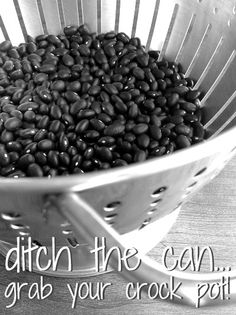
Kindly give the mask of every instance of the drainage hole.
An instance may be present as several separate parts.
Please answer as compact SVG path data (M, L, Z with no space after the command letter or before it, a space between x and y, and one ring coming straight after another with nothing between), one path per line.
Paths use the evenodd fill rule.
M64 235L68 235L73 233L73 231L71 230L62 230L62 232Z
M19 235L24 236L30 236L30 233L25 231L19 231Z
M114 201L116 202L112 202L108 204L104 207L104 211L109 212L113 211L122 204L121 203L120 201Z
M147 213L149 215L153 215L153 213L154 213L159 209L155 208L152 208L154 209L150 209Z
M78 246L79 244L76 238L74 237L72 238L67 238L67 240L70 246L74 248Z
M15 212L3 212L5 213L1 213L2 220L3 219L9 221L13 221L21 219L21 215L19 213Z
M162 193L168 189L166 188L168 187L164 186L162 187L161 187L155 190L151 195L151 197L156 198L157 197Z
M11 224L10 227L15 230L18 230L29 229L29 226L28 226L21 224Z
M148 219L145 219L139 229L140 230L144 228L146 226L151 222L151 218L146 218Z
M34 241L33 239L32 244L37 246L42 247L42 245L39 241L35 240Z
M105 222L106 221L109 222L113 220L117 215L118 214L111 214L104 217Z
M193 188L197 183L198 182L194 182L187 187L189 188Z
M197 172L194 176L195 177L202 175L207 169L207 167L205 167L203 168Z
M162 201L162 199L158 199L156 200L150 204L151 207L155 207L158 203Z

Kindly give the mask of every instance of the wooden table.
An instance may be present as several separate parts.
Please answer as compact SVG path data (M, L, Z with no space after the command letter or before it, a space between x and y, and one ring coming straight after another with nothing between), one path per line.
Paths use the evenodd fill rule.
M164 301L147 299L149 297L143 296L141 300L128 300L125 295L126 282L119 275L114 272L102 275L85 279L67 279L48 277L44 277L45 282L53 285L54 291L46 300L30 300L27 295L27 290L23 290L21 298L11 310L6 310L6 305L11 303L11 299L7 299L3 296L7 286L10 282L27 282L31 284L39 281L40 276L38 275L26 272L18 274L14 272L6 272L4 265L4 258L0 256L0 314L51 314L136 314L210 314L236 314L236 305L229 305L226 300L222 306L203 308L198 309L174 304ZM165 246L172 246L178 256L182 250L188 246L209 246L213 249L216 263L220 266L227 266L236 267L236 158L234 158L220 174L220 175L201 191L196 194L182 209L179 217L176 223L168 235L150 253L151 257L160 261ZM78 300L75 309L71 308L71 298L67 286L68 283L73 285L78 281L112 283L112 286L106 291L105 300L96 301L88 299L84 300ZM203 268L209 267L206 262Z

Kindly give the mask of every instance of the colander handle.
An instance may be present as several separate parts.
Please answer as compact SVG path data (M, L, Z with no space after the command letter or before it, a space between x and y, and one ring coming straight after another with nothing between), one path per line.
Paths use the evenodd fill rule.
M223 302L222 291L220 294L221 298L213 299L219 290L219 286L225 281L229 281L230 289L230 295L225 297L225 304L236 302L236 271L224 272L200 273L188 273L177 271L169 271L163 266L144 255L136 254L129 262L129 266L136 266L141 258L141 263L135 271L129 271L125 268L122 269L121 275L133 283L159 283L157 284L167 283L169 288L172 283L177 290L173 292L173 287L170 291L166 286L165 294L171 301L198 307L208 305L216 305ZM73 193L67 193L58 197L56 202L61 212L72 224L77 231L84 236L88 243L94 248L94 243L95 237L106 239L106 249L108 250L114 246L119 248L122 254L127 247L120 239L120 235L100 217L98 213L86 202L77 194ZM118 257L115 250L109 259L110 266L117 271L118 261ZM204 296L200 297L207 288L207 284L209 284L209 290L212 289L211 296L208 290Z

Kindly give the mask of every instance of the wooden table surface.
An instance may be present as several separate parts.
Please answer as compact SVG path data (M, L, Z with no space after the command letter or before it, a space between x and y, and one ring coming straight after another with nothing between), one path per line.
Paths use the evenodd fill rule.
M28 291L24 289L21 297L14 307L8 311L5 306L11 303L11 299L7 299L4 295L7 285L11 282L30 283L39 283L40 276L32 273L26 272L18 274L15 272L7 272L4 267L4 258L0 256L0 314L50 314L136 314L211 314L236 314L236 305L230 305L225 300L224 305L197 309L190 307L173 304L166 301L156 300L151 300L147 296L143 296L141 300L128 300L125 295L125 289L127 282L122 279L120 275L114 272L84 279L66 279L50 277L44 277L46 283L51 283L54 289L53 293L46 300L30 300L28 297ZM178 255L187 246L198 246L201 248L204 246L210 246L214 252L215 261L218 266L227 266L236 267L236 156L217 177L201 191L196 194L182 209L177 221L167 236L150 253L152 258L160 261L165 246L172 246ZM71 308L71 298L67 286L68 283L74 285L78 281L112 283L112 285L107 292L104 300L96 301L89 299L77 301L75 309Z

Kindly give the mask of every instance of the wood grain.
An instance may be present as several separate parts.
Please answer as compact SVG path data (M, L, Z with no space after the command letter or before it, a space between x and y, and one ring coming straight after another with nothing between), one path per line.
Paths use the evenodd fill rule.
M198 309L169 303L169 302L157 300L150 300L147 296L143 295L141 300L136 300L130 301L126 298L125 293L126 282L122 279L120 275L114 272L89 278L79 279L68 279L48 277L44 277L44 281L53 285L54 290L51 296L43 301L37 300L30 300L27 296L27 290L23 289L21 298L12 309L7 310L6 306L12 300L4 298L4 293L9 282L18 282L39 283L40 276L39 275L26 272L18 274L15 272L7 272L4 267L4 258L0 256L0 313L3 314L77 314L137 314L236 314L236 305L229 305L226 300L223 305L219 307L211 307ZM177 257L186 246L211 246L214 252L215 261L217 266L227 266L236 267L236 158L234 158L218 176L202 190L195 195L182 209L179 217L171 232L148 254L154 259L160 261L165 246L173 246ZM112 284L106 292L104 300L97 301L89 299L83 300L78 300L75 309L71 308L71 298L66 284L75 285L76 282L84 282L84 281L93 283L102 282L104 283L111 282ZM203 260L202 270L209 270L209 263Z

